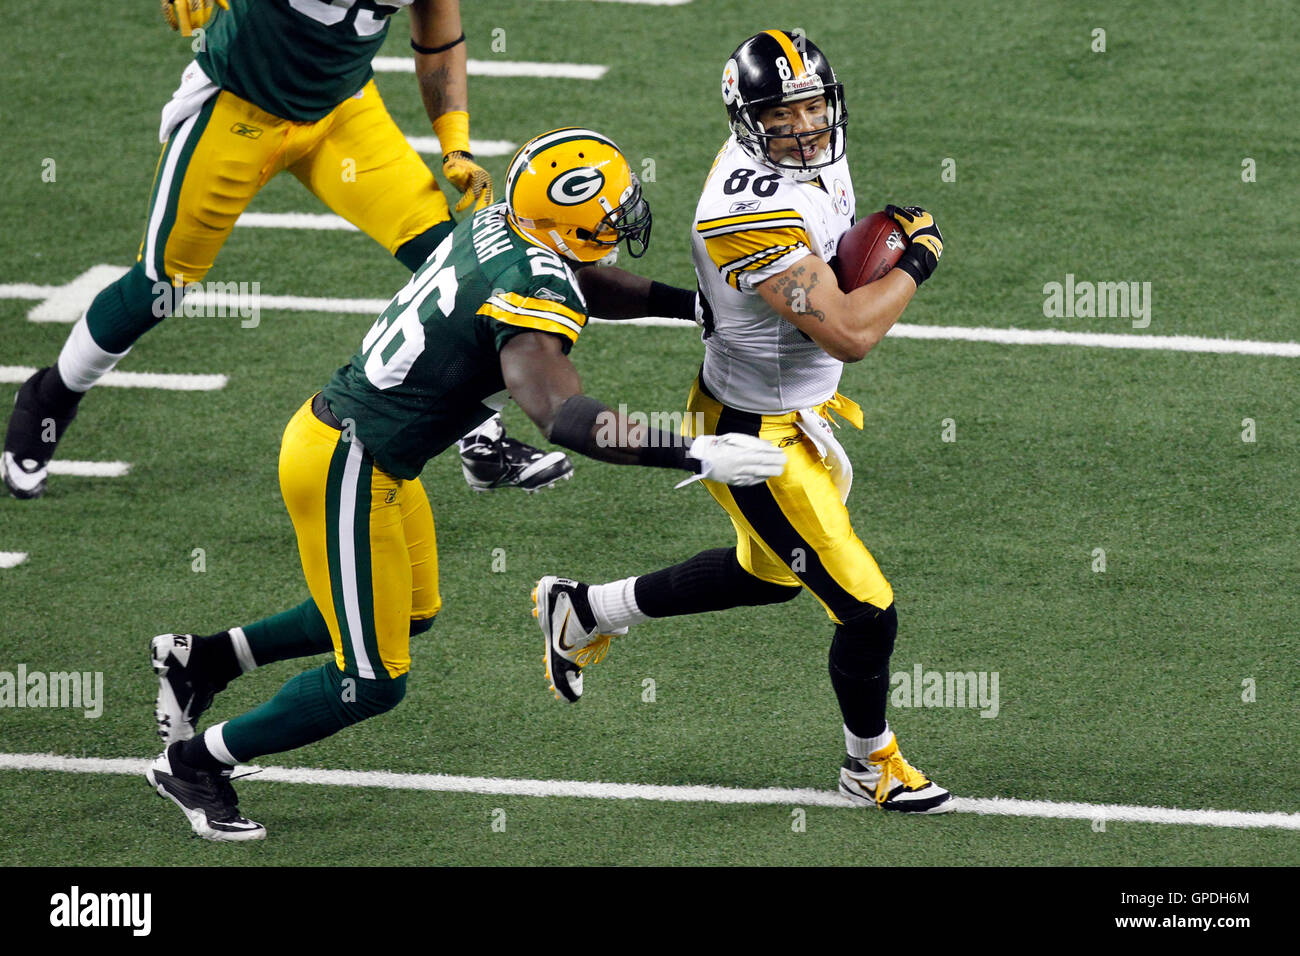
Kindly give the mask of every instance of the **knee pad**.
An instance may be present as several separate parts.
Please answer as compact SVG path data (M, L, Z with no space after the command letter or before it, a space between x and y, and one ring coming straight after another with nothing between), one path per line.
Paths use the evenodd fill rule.
M883 610L869 604L863 604L861 612L836 627L830 651L830 661L833 666L847 673L858 673L877 670L886 665L894 647L897 631L897 616L893 603Z

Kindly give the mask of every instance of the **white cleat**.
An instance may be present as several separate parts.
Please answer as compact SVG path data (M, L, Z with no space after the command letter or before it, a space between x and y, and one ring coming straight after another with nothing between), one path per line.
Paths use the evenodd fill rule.
M597 633L598 628L586 596L586 586L575 581L554 576L542 577L532 592L534 604L533 614L537 619L544 635L546 675L549 684L557 699L576 702L583 693L582 668L603 660L612 637L627 634L627 627L608 634Z
M884 748L873 753L864 761L847 756L839 773L839 791L856 804L903 812L930 814L949 812L956 808L951 794L931 781L903 758L894 737Z
M5 451L0 462L0 476L14 497L20 499L39 498L44 492L48 475L47 465L32 459L17 460L11 452Z

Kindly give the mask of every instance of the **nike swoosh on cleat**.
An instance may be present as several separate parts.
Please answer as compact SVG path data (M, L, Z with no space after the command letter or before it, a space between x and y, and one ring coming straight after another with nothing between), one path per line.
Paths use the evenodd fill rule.
M565 619L562 623L557 638L557 643L561 650L568 651L573 650L574 646L565 642L564 636L567 629L567 624L572 613L572 607L566 611Z

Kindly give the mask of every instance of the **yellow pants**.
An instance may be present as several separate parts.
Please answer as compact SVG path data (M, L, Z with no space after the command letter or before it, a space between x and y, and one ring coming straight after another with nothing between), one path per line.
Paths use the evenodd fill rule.
M276 117L224 89L206 101L198 112L181 123L165 144L154 181L147 227L139 255L149 279L184 277L185 282L202 280L250 199L277 173L286 168L333 211L365 232L392 253L425 230L451 219L447 203L430 170L391 119L372 80L318 122L295 122Z
M688 429L699 414L704 433L743 432L768 440L784 449L788 460L783 475L756 486L739 488L707 480L703 482L714 499L726 510L737 533L737 558L744 569L764 581L785 586L804 585L818 599L834 622L843 623L865 602L886 609L893 601L892 589L871 553L854 532L847 509L814 444L797 428L797 413L765 417L728 408L704 392L697 380L688 398Z
M398 677L410 670L409 642L412 625L429 619L440 609L435 528L429 501L419 479L399 480L378 469L360 442L325 424L312 412L310 399L295 413L284 433L279 461L280 490L296 532L302 566L309 590L330 630L337 665L344 672L366 678Z

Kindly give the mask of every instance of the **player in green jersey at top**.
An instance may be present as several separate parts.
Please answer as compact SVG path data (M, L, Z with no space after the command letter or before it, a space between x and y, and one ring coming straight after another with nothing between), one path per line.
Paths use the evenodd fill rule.
M428 630L441 605L433 515L419 476L425 464L512 397L553 443L607 462L676 468L734 486L753 485L780 473L786 460L783 451L750 435L704 435L691 440L633 423L582 393L578 375L567 356L593 310L615 318L647 314L652 283L616 270L598 296L583 293L573 267L601 259L625 239L632 256L641 255L650 237L651 213L626 159L611 140L591 130L567 127L532 139L513 158L506 176L506 199L459 223L379 316L350 362L298 410L284 432L279 465L281 492L294 526L311 601L276 617L209 636L162 634L152 640L152 662L160 680L156 711L159 732L168 746L147 771L151 786L182 808L196 833L213 840L260 840L266 828L241 816L229 776L235 763L303 746L394 707L404 697L411 636ZM195 735L199 718L230 680L262 664L333 650L333 660L295 676L269 702ZM327 627L303 627L299 618L313 612Z
M118 363L147 331L176 310L185 291L203 280L246 206L272 177L286 169L335 212L373 238L413 271L456 224L432 173L390 117L374 83L372 61L385 39L392 14L409 6L416 72L426 111L443 149L443 174L463 195L455 211L486 208L494 198L491 178L470 153L466 47L458 0L220 0L168 0L163 6L173 26L205 31L178 89L162 111L160 139L164 144L151 195L146 228L134 267L98 294L72 330L54 364L40 369L20 388L5 434L0 473L13 496L34 499L45 492L49 463L88 390ZM573 469L563 452L544 453L505 436L495 417L461 442L464 477L477 490L515 485L533 491L568 476ZM657 285L656 313L693 318L693 293ZM582 283L613 281L595 270Z

